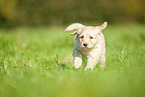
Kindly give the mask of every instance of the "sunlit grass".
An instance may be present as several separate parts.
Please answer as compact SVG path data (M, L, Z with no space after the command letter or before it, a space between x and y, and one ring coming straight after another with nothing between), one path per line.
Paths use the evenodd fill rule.
M93 72L89 71L84 72L84 66L77 70L74 67L72 61L64 63L64 60L71 59L72 57L73 42L74 36L69 35L69 33L62 30L66 29L64 27L60 28L19 28L8 30L0 30L0 97L55 97L104 97L145 97L145 34L145 30L144 25L126 25L124 26L108 26L103 32L105 36L106 44L106 67L103 71L97 65Z

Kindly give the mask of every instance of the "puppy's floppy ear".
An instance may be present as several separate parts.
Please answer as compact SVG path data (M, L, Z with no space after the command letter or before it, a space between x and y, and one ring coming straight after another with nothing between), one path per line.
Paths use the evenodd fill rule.
M101 25L96 27L100 29L100 31L101 31L106 28L107 24L107 22L105 22Z
M80 28L85 27L85 26L79 23L74 23L72 24L65 29L65 32L68 31L78 30ZM71 35L77 34L78 31L74 31L76 32L71 33Z
M70 33L70 35L74 35L77 34L78 31L74 31L73 33Z

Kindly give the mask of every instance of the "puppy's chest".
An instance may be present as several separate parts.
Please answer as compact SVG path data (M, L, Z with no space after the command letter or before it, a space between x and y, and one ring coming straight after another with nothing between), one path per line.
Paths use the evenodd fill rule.
M90 54L90 51L84 50L79 50L83 57L86 57L90 56L91 52Z
M82 55L82 56L86 58L98 56L99 54L98 53L98 49L94 49L90 50L80 50L80 52Z

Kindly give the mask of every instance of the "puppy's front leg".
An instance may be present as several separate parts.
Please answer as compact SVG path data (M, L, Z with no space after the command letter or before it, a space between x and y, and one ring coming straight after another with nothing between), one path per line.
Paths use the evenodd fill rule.
M82 64L82 55L78 50L74 49L73 52L74 60L74 64L75 68L79 68Z
M100 65L101 69L105 69L104 68L106 64L105 63L105 47L100 57Z
M91 69L91 72L97 63L98 65L99 59L99 57L89 57L88 60L87 65L84 70L86 71L87 69Z
M103 69L104 69L105 65L106 65L105 62L105 55L101 55L100 58L100 68Z

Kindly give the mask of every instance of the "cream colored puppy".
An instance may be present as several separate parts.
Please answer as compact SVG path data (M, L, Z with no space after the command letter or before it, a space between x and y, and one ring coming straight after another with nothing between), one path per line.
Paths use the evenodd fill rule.
M79 23L74 23L69 26L64 30L67 31L71 31L76 30L75 32L71 33L71 35L75 35L76 33L76 36L74 42L73 54L74 58L74 64L75 68L79 68L82 64L82 57L88 58L87 59L87 64L85 68L85 72L88 69L94 70L93 69L97 63L98 64L100 61L100 67L103 68L105 67L105 43L104 36L101 32L105 27L106 29L107 23L108 22L104 22L101 26L91 27L93 26L85 26Z

